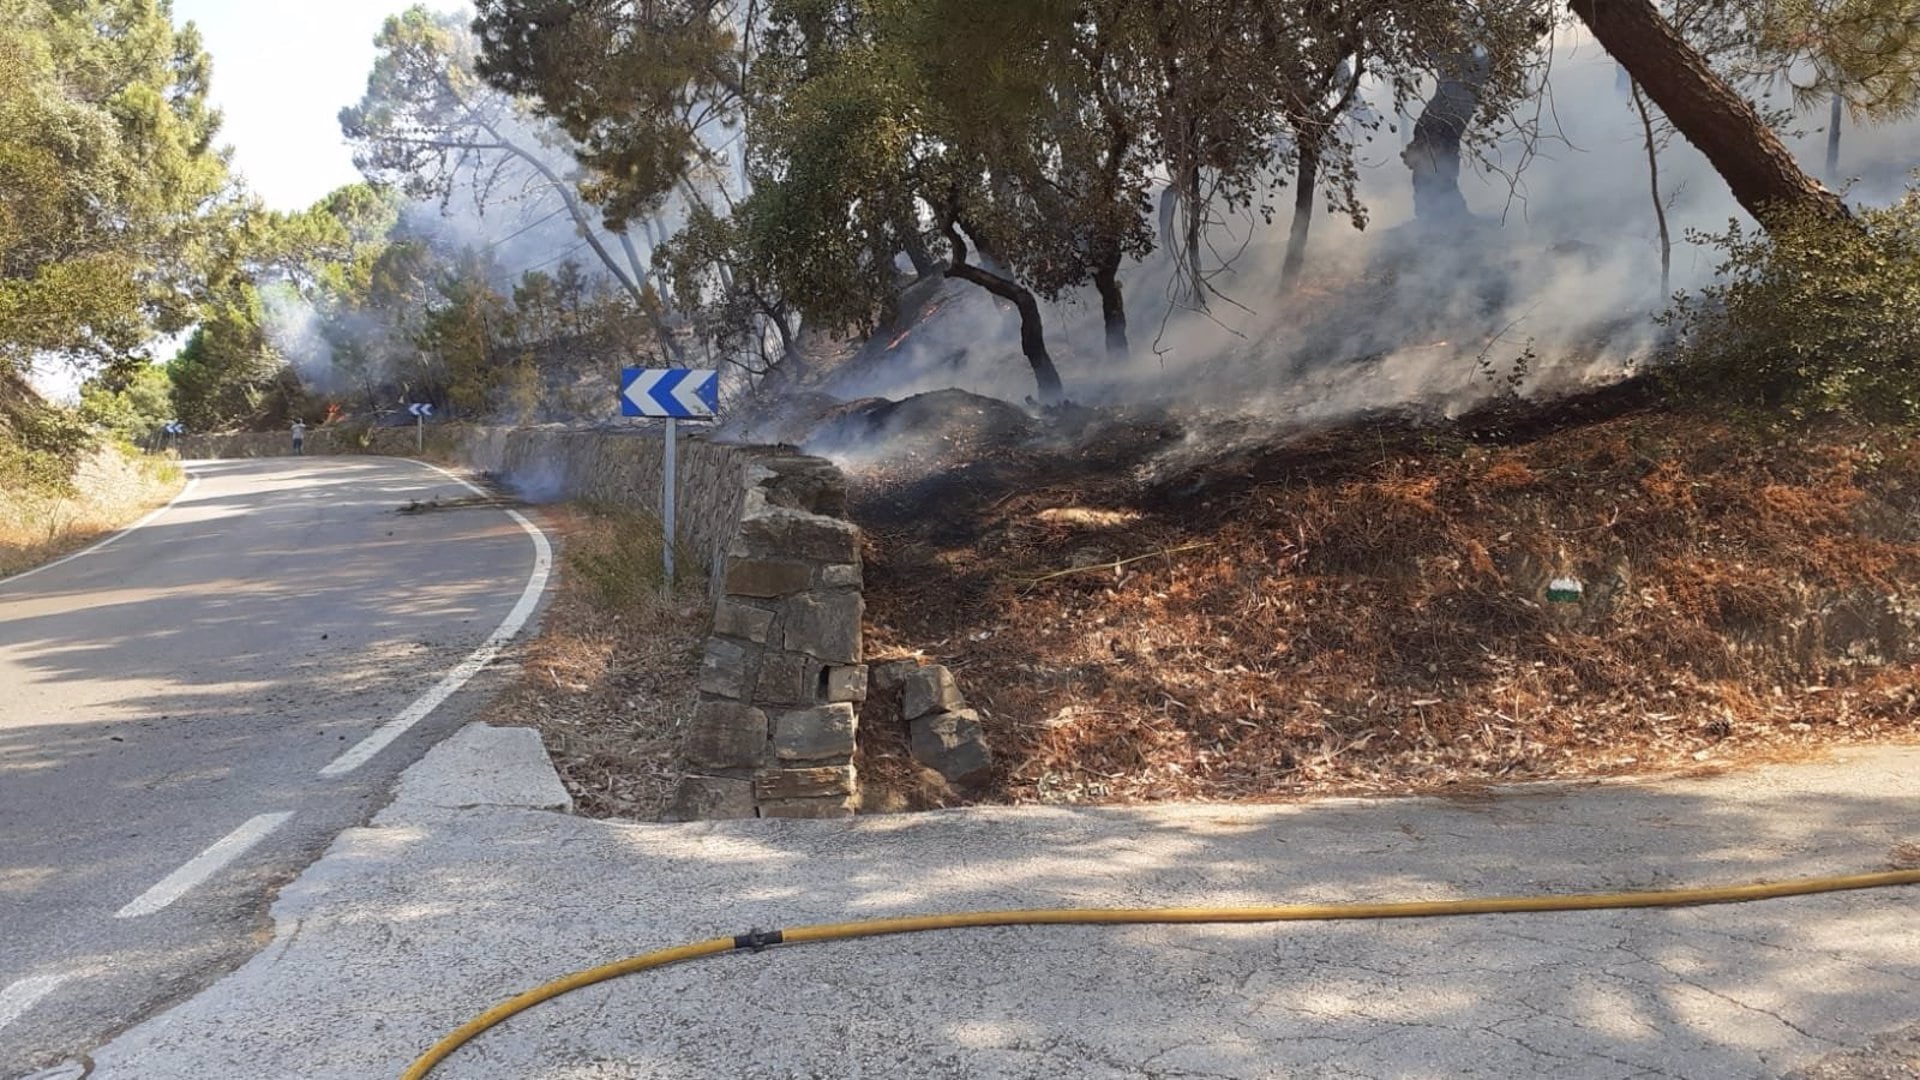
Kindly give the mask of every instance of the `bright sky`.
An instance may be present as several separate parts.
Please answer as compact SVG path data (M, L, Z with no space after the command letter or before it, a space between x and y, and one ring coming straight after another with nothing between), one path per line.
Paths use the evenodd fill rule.
M173 0L175 23L196 22L213 61L212 99L225 118L220 140L235 148L234 166L273 210L303 209L329 190L360 179L337 125L338 110L361 99L374 54L372 41L387 16L410 6L407 0ZM429 9L470 11L470 5L454 0L427 0Z

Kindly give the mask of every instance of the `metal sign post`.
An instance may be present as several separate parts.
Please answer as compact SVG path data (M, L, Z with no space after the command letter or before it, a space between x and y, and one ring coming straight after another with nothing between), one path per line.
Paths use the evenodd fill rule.
M665 584L670 590L675 578L674 549L677 532L676 524L677 452L677 419L671 417L666 420L663 489L663 564Z
M416 453L424 453L424 422L426 417L432 415L435 407L429 403L416 403L408 406L409 413L416 418Z
M665 418L662 507L664 580L670 588L675 578L674 548L677 537L677 420L684 418L711 418L718 412L718 374L715 370L626 368L621 372L620 401L622 414L631 417Z

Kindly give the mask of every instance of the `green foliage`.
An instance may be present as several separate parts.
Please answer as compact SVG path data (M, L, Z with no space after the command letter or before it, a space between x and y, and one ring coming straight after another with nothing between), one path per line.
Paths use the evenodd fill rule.
M1784 412L1797 417L1839 413L1875 420L1920 421L1920 191L1912 191L1889 208L1864 211L1856 220L1837 222L1808 214L1788 217L1760 232L1732 224L1726 233L1695 239L1719 246L1727 255L1719 273L1724 281L1693 296L1680 296L1665 320L1677 332L1680 361L1671 374L1680 392L1704 401Z
M190 323L201 290L227 178L224 158L212 146L219 118L205 103L209 64L196 31L172 26L169 4L151 0L0 0L0 363L18 368L36 357L57 356L89 368L138 352L155 332L172 332Z
M1767 61L1768 72L1787 76L1803 105L1836 93L1847 103L1856 119L1869 121L1910 115L1920 106L1920 21L1910 0L1748 0L1730 6L1744 15L1756 53Z
M161 426L173 419L172 384L164 367L147 363L120 380L97 377L82 385L79 413L81 419L96 430L122 442L137 443L150 439Z
M742 23L756 31L753 5L742 11L717 0L663 0L642 4L594 0L477 0L474 28L480 42L479 72L507 93L534 102L578 143L577 157L591 172L584 189L616 230L659 209L664 198L701 166L719 164L719 155L699 136L709 123L731 130L738 124L744 76L740 41L733 27Z
M284 359L269 343L264 328L265 315L260 290L248 283L207 303L200 323L179 353L166 365L176 416L195 432L221 430L252 421L284 365Z
M95 443L86 425L70 410L44 403L21 378L0 368L0 492L38 497L60 497L70 492L72 475L82 455Z

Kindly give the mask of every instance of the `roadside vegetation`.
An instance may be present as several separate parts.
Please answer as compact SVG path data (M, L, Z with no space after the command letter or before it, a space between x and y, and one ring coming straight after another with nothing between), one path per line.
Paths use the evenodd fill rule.
M550 601L541 618L539 635L525 647L516 684L490 706L482 720L498 725L531 726L539 732L579 811L590 816L654 819L664 810L680 777L676 762L682 729L696 701L694 672L712 619L704 578L683 577L672 591L663 591L659 520L621 509L559 503L538 509L542 526L561 546Z
M113 428L98 429L88 426L81 411L57 408L40 401L29 388L0 374L0 579L60 556L126 524L171 498L181 487L185 476L175 460L150 454L119 437Z

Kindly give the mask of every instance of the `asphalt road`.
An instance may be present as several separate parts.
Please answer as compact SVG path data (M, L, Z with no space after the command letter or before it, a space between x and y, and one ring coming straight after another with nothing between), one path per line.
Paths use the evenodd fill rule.
M272 897L345 829L366 822L384 800L397 774L472 714L497 672L460 684L537 605L550 552L508 512L491 506L397 514L409 500L470 495L455 479L413 462L373 458L278 459L194 464L195 483L172 507L107 546L62 564L0 583L0 1079L86 1053L112 1035L207 986L269 941Z

